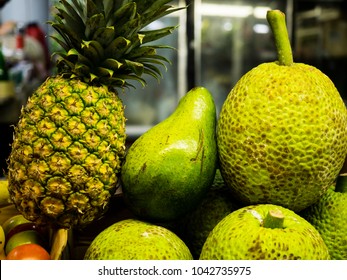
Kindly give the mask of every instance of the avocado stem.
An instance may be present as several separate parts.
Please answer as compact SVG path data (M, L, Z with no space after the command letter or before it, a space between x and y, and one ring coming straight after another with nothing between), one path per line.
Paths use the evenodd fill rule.
M284 217L283 212L277 209L275 210L269 210L263 222L263 227L268 228L273 228L271 229L279 228L283 228Z
M286 25L285 14L279 10L269 10L267 13L267 20L274 36L276 48L277 49L278 61L280 65L287 66L291 66L293 63L293 59L292 50L290 42Z
M337 179L336 182L335 190L336 192L347 193L347 173L342 173L344 174L340 174Z

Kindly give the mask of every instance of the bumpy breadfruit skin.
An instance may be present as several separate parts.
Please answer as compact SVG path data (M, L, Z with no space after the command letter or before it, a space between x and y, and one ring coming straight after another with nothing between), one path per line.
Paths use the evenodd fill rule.
M201 251L200 260L326 260L330 259L329 251L321 236L315 228L304 219L291 210L279 206L267 204L260 204L243 207L233 212L220 221L212 231L208 237ZM280 210L284 215L283 228L268 228L263 226L264 219L270 210Z
M237 204L233 199L228 188L226 186L221 176L219 169L217 169L213 184L210 189L206 194L199 206L187 216L186 226L184 234L182 238L189 248L194 258L198 259L200 255L203 245L212 229L227 215L239 208Z
M347 148L347 117L346 108L336 88L329 78L316 68L302 63L296 63L290 66L281 66L275 62L261 64L244 75L231 91L222 107L217 126L217 138L221 172L226 183L238 199L246 205L260 203L271 203L281 205L295 211L299 211L316 202L327 190L331 186L338 175L346 156Z
M304 210L300 215L310 222L318 231L320 233L328 248L331 258L337 260L347 260L347 225L346 221L347 217L347 193L335 192L332 186L323 197L318 202Z
M92 242L88 248L84 257L87 260L191 260L192 256L188 248L182 240L175 234L169 230L163 227L142 221L133 219L127 219L118 222L110 226L98 234L98 235Z

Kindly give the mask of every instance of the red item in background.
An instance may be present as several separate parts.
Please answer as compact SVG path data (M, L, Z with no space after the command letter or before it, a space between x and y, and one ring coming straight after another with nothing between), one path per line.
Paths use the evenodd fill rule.
M16 48L19 49L23 49L24 47L24 38L23 34L19 33L16 38Z
M46 70L49 70L50 64L50 59L49 52L47 44L46 37L44 33L37 23L30 23L26 26L25 30L25 34L34 38L39 41L43 48L45 57L46 65Z

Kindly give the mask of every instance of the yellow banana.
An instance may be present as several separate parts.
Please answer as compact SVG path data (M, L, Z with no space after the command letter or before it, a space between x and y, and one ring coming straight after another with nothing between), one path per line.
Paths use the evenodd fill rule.
M6 206L11 204L12 203L10 199L9 191L8 190L8 181L6 180L0 180L0 207Z
M5 233L1 225L0 226L0 250L1 252L4 248L5 244Z
M57 260L61 259L62 255L64 250L67 245L68 241L69 230L61 228L56 230L53 233L53 237L50 255L52 260Z
M6 255L4 250L0 252L0 260L6 260Z
M4 252L5 240L5 234L3 229L1 225L0 226L0 260L2 260L6 259L5 250Z
M12 205L10 205L3 207L0 208L0 225L2 225L5 221L14 216L19 214L18 210L15 207L13 203Z

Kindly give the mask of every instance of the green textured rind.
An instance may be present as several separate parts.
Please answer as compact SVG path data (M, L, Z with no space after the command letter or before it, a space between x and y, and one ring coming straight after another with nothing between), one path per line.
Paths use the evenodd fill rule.
M347 219L347 193L335 192L332 186L327 192L318 202L301 212L300 214L306 219L318 230L325 242L329 250L332 259L339 260L347 260Z
M195 210L188 214L185 218L186 227L182 238L189 248L195 259L199 258L203 246L209 234L217 224L220 221L226 216L237 209L241 207L233 200L229 190L226 186L220 174L219 168L217 169L214 181L211 187L206 194L202 201Z
M131 219L118 222L112 225L97 235L88 248L84 257L85 260L191 260L192 256L188 248L182 240L175 234L166 228L141 221L132 219Z
M223 105L217 125L217 138L221 172L226 183L231 189L234 195L244 204L270 203L281 205L296 211L300 211L317 201L333 183L337 177L345 159L347 151L347 111L342 99L330 79L320 71L314 67L299 63L295 63L291 66L281 66L276 63L265 63L254 68L243 76L231 91Z
M326 260L330 259L328 249L321 236L317 230L309 223L304 219L290 210L276 205L263 204L244 207L234 211L217 224L208 237L202 249L200 260ZM283 228L272 229L263 227L262 223L268 211L274 209L279 209L284 215L284 221Z
M67 228L85 225L100 217L106 210L111 197L115 191L122 161L125 155L125 119L123 115L123 106L116 93L108 90L106 86L98 87L91 87L80 81L71 79L68 83L59 76L48 78L30 98L26 106L22 110L20 120L16 128L9 161L9 190L12 200L19 211L28 219L37 223L50 224Z
M216 111L214 101L210 92L204 88L198 87L188 92L180 101L175 111L166 119L153 127L136 140L128 150L121 172L121 177L123 193L129 207L137 216L154 221L168 221L178 219L196 207L212 183L215 175L217 160L217 153L215 133L216 119Z

